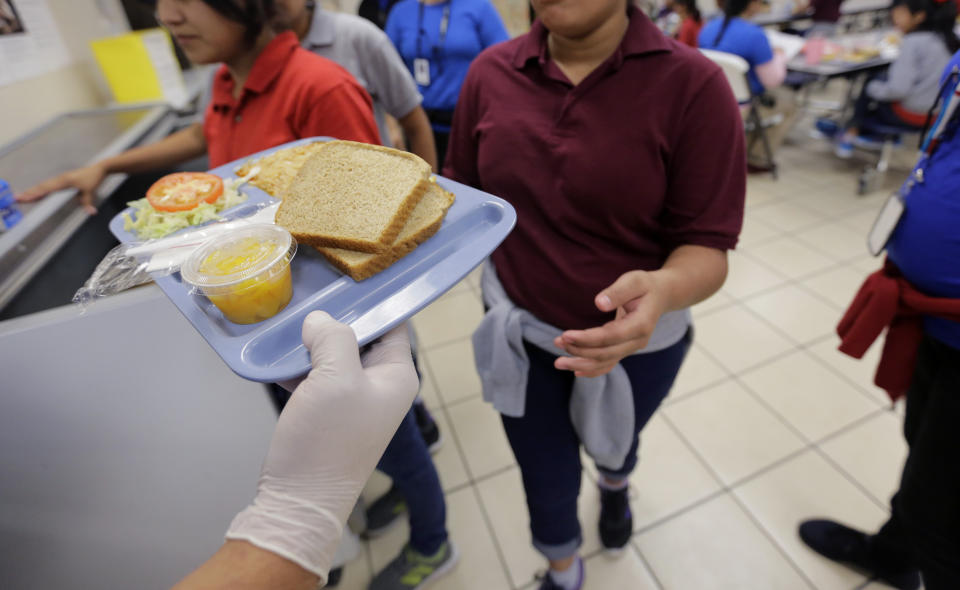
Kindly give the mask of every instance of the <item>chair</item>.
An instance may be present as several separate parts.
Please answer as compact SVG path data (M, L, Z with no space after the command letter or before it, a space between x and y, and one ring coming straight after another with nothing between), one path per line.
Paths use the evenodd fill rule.
M864 167L858 179L858 194L863 195L869 192L883 181L895 148L898 144L902 143L903 136L918 133L918 129L901 126L881 125L869 122L862 130L880 139L882 143L879 159L875 165Z
M772 149L766 133L767 128L777 124L776 120L763 120L759 113L760 97L752 93L747 75L750 66L742 57L729 53L706 49L700 49L701 53L716 64L723 70L735 98L740 105L746 109L744 120L747 137L747 150L748 154L757 141L761 141L768 166L773 177L777 179L777 166L773 156Z

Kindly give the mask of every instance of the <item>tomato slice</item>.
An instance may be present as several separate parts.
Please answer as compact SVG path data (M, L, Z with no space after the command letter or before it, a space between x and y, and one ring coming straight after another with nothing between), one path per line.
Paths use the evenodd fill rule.
M202 201L209 203L215 202L223 192L224 186L221 178L212 174L196 172L181 172L164 176L153 184L147 192L146 197L151 206L158 211L173 212L190 210L194 208Z

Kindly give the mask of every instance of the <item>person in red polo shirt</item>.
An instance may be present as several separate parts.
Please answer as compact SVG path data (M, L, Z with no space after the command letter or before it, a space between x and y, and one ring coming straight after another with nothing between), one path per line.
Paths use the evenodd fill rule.
M694 50L664 36L649 19L625 0L532 0L539 18L528 34L485 50L470 67L455 114L445 175L506 199L517 209L517 227L492 255L482 278L486 315L472 338L485 398L498 410L522 474L534 546L551 564L540 590L572 590L583 586L583 565L577 554L582 538L576 510L581 481L581 443L598 465L601 503L599 530L603 545L614 553L625 547L633 531L626 480L637 461L638 434L669 391L692 338L689 307L718 291L727 273L727 250L735 246L742 222L745 191L744 135L739 111L722 71Z
M74 188L79 191L80 202L89 213L95 213L94 192L109 173L137 173L168 168L206 154L212 168L277 145L305 137L324 136L380 144L379 134L373 117L371 98L348 72L336 64L301 48L295 34L289 31L277 32L269 24L274 16L274 2L269 0L239 3L232 0L205 0L184 3L170 0L158 0L157 18L193 62L199 64L223 63L215 76L212 100L206 111L203 123L196 123L155 143L135 148L85 167L67 172L25 191L16 199L30 202L60 189Z

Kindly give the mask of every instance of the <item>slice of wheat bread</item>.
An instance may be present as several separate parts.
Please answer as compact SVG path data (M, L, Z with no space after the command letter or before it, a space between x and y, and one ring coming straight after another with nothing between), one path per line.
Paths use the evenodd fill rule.
M364 252L379 253L389 249L430 184L431 168L424 160L407 152L355 142L332 141L306 161L286 191L275 221L289 231L299 242L316 247L344 248Z
M426 194L417 206L390 249L380 254L372 254L337 248L322 248L318 249L331 264L355 280L360 281L380 272L410 252L437 232L441 226L447 211L453 203L455 198L453 194L444 190L435 183L431 183Z

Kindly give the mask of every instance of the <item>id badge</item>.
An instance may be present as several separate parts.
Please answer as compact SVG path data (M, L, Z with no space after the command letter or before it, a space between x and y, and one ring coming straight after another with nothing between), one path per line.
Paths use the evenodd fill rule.
M868 235L867 242L869 252L874 256L879 256L885 248L898 224L905 209L903 198L899 191L891 194L877 216Z
M414 77L416 82L421 86L429 86L431 82L430 75L430 63L428 59L424 58L415 58L413 63L414 67Z

